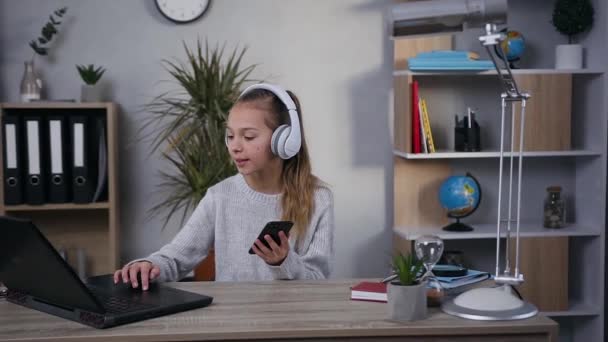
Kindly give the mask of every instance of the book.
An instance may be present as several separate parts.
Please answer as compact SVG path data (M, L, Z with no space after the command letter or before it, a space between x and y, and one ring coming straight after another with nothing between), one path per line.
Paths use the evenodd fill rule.
M418 81L414 80L412 83L412 112L411 110L412 118L411 130L412 144L412 153L421 153L421 143L420 136L421 138L419 107L419 92Z
M430 120L429 118L427 104L425 99L420 99L421 115L422 124L425 138L425 141L428 146L428 153L434 153L435 149L434 142L430 125Z
M351 300L371 301L376 302L387 302L387 284L380 282L361 282L352 287L351 288Z
M469 269L466 275L457 277L436 277L439 281L444 289L452 289L463 286L483 281L490 278L491 274L487 272L478 271Z

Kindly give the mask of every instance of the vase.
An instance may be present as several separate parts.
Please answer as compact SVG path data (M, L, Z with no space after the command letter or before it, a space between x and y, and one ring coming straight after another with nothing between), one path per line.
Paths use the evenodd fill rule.
M387 294L387 298L389 314L388 315L389 319L397 321L412 321L424 319L427 315L427 282L422 282L416 285L412 285L406 286L402 285L398 282L392 282L388 284Z
M555 69L581 69L583 66L583 47L579 44L566 44L562 45L556 45L556 62Z
M561 197L561 187L557 186L551 186L547 188L547 195L544 201L544 218L543 222L545 228L561 228L564 226L565 218L565 205L563 200Z
M22 102L30 102L34 100L41 100L42 82L35 72L34 68L34 64L33 60L24 62L25 66L23 75L20 86L20 93Z
M102 102L102 89L100 85L88 85L86 84L81 86L81 102Z

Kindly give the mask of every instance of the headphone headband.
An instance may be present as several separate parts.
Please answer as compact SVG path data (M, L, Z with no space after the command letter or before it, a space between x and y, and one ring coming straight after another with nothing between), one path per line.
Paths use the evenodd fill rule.
M256 89L263 89L272 92L286 107L288 111L290 119L290 125L282 125L277 128L273 134L271 145L272 150L283 159L288 159L296 155L299 151L301 147L301 129L296 104L286 90L279 85L264 83L249 85L240 95L239 98Z

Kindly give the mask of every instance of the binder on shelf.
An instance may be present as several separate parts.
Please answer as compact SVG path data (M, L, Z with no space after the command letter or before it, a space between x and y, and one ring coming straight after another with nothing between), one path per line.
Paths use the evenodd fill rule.
M4 203L8 205L22 204L24 200L23 191L22 167L21 148L22 144L21 133L21 126L19 122L19 117L13 116L4 116L2 124L3 126L3 135L4 139L3 144L3 159L4 163L3 167L4 195Z
M70 116L70 123L71 160L72 172L72 201L75 203L87 203L91 202L93 189L92 166L90 162L91 158L89 144L89 126L87 116Z
M92 202L100 202L108 199L107 192L107 180L108 176L106 134L106 119L100 116L96 121L96 133L95 137L97 138L97 176L97 183L95 192L93 196Z
M49 172L47 177L48 191L48 200L52 203L64 203L69 202L71 197L69 171L67 154L68 154L67 148L68 136L66 128L66 120L64 116L57 116L55 115L48 118L48 144Z
M29 116L24 119L26 155L25 162L25 202L29 204L41 204L45 203L46 198L46 193L44 177L44 159L42 153L42 144L44 131L41 126L42 120L40 116Z

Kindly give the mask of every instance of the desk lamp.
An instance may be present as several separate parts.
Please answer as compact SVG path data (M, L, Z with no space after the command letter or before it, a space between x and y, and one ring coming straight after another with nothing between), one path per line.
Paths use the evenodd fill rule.
M503 88L501 96L501 123L498 192L498 207L496 225L496 259L495 280L497 287L471 289L442 304L442 310L447 313L464 318L479 320L511 320L532 317L538 313L538 309L533 305L520 299L513 294L513 287L524 282L523 274L519 273L520 209L526 101L530 98L529 94L519 90L506 58L502 58L505 67L500 67L490 48L497 45L502 52L501 42L506 38L505 34L497 31L497 25L506 23L507 0L429 0L402 3L393 5L390 12L393 36L421 36L461 32L467 28L484 27L484 32L478 39L491 58ZM511 148L508 202L508 217L506 231L505 268L501 273L500 268L501 209L505 130L505 113L508 102L511 104ZM515 269L511 270L509 252L511 230L513 167L515 154L518 159L518 176L516 207ZM516 103L521 103L521 115L519 135L519 151L514 154L515 108Z

